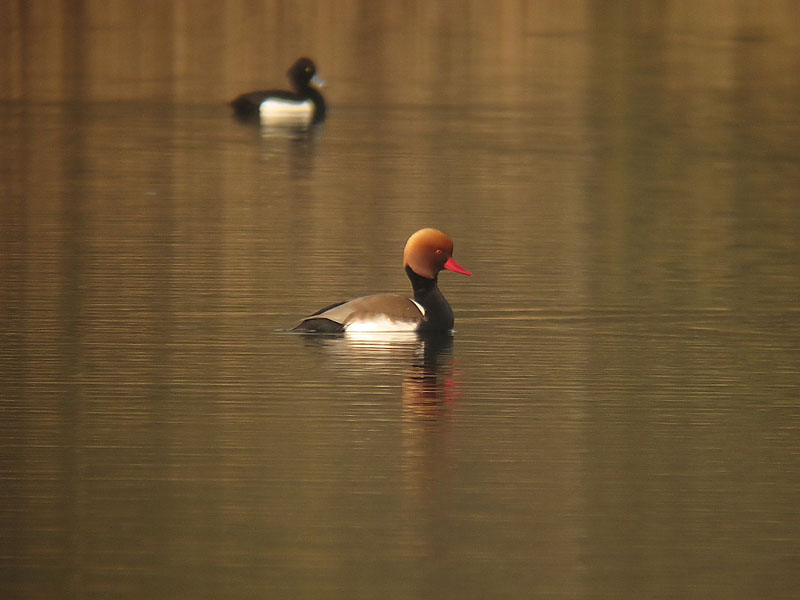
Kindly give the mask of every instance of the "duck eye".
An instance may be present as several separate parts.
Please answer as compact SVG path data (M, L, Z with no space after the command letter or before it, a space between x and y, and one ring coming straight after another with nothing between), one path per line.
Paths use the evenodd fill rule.
M442 254L442 250L441 249L437 249L436 252L437 255L441 255Z

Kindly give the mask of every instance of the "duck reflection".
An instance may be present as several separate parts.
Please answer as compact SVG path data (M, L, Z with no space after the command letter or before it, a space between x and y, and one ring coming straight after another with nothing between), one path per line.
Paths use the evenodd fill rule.
M322 124L296 124L280 123L260 122L259 127L260 137L265 140L276 140L309 141L317 139L321 133L322 129Z
M403 504L408 513L409 522L438 509L441 505L443 490L447 489L448 477L453 460L451 430L453 409L458 390L458 372L453 363L453 338L449 335L437 335L424 338L419 350L402 379L402 401L403 407L401 468L405 498ZM431 546L428 532L411 529L405 533L409 536L408 544L418 547L424 555L436 556L437 547Z
M275 141L308 142L313 141L319 138L323 130L324 124L318 124L294 123L290 121L276 122L264 121L257 119L239 117L234 114L233 119L236 124L246 129L251 129L255 135L265 141Z
M303 335L307 344L323 348L326 354L334 360L344 373L397 374L399 368L402 375L402 403L406 413L425 418L434 418L454 402L456 386L452 378L452 359L453 337L449 333L424 335L414 332L373 333L369 332L350 332L345 335Z
M401 388L402 410L402 446L400 462L406 499L404 506L410 515L418 515L437 505L452 463L451 434L451 416L458 392L458 370L454 367L453 352L454 339L449 333L423 335L413 332L391 333L349 333L345 334L319 335L303 335L306 344L321 348L326 356L340 363L334 371L353 374L392 375L402 374ZM409 531L409 544L418 545L425 543L426 535L417 536L418 532Z
M334 362L335 371L352 375L381 373L392 374L397 373L398 368L410 363L418 351L419 339L413 332L381 333L362 332L349 334L314 334L302 335L306 344L322 349L326 357Z
M426 336L422 342L419 350L403 379L402 386L402 399L406 418L436 419L453 404L457 388L453 379L452 358L453 337L448 334Z

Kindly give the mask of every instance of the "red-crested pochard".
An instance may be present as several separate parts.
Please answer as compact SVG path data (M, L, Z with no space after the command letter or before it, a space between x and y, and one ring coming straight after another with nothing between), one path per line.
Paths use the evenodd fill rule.
M411 235L405 246L403 257L404 268L411 282L414 293L413 299L397 294L376 294L330 305L303 319L293 330L303 332L335 333L350 331L394 331L447 332L453 328L454 318L451 307L440 291L437 284L438 273L443 269L467 275L472 275L452 258L453 242L444 232L426 227Z

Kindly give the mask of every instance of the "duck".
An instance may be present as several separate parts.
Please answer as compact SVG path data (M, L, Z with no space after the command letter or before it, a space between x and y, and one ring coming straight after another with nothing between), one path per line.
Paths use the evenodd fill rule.
M444 333L453 331L454 315L449 304L438 287L438 275L443 270L471 276L472 274L453 259L453 241L448 235L438 229L424 228L412 233L405 245L403 255L403 265L413 290L413 299L400 294L384 293L364 296L327 306L304 318L294 327L293 331L311 333L339 333L377 331L387 332L404 331L423 333Z
M320 122L325 118L326 106L324 99L318 88L324 87L324 82L317 72L316 66L310 58L302 57L295 61L286 74L295 91L276 90L254 91L242 94L230 102L236 116L242 119L252 119L259 118L263 122L272 121L311 124Z

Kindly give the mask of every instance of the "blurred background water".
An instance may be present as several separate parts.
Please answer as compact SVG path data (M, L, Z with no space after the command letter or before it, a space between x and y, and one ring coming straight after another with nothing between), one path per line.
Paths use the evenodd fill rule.
M484 2L109 2L36 0L0 5L0 591L4 598L409 598L792 598L800 585L800 310L800 10L791 2ZM455 256L474 276L441 275L440 284L455 310L457 332L449 343L402 338L307 338L282 331L324 304L374 291L411 291L400 264L405 238L424 225L446 230L455 240ZM226 102L242 91L285 86L285 70L300 55L313 56L328 86L329 118L304 133L245 126L233 120Z

